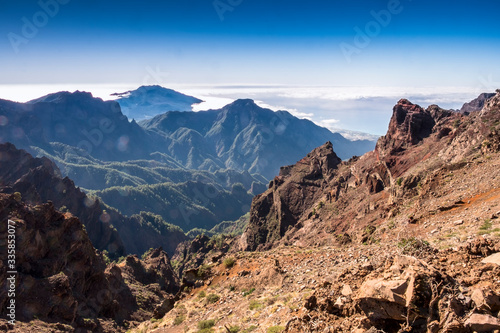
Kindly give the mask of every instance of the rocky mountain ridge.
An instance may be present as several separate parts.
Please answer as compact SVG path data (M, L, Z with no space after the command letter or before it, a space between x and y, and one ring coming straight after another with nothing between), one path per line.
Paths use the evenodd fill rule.
M489 152L494 153L499 150L499 93L489 100L481 111L467 116L431 105L426 110L404 99L400 100L394 107L387 134L379 139L374 151L327 169L317 168L318 161L325 155L334 156L331 144L328 143L310 153L307 158L298 162L295 166L281 169L280 176L275 178L266 192L254 198L249 225L242 239L242 249L255 249L260 245L267 247L271 244L261 235L275 230L274 221L283 226L278 237L272 240L282 239L290 227L289 238L295 233L301 234L300 229L310 225L316 228L315 218L325 221L340 233L351 227L344 222L356 218L360 224L373 224L396 215L396 204L402 195L415 195L422 191L422 184L439 170L472 158L478 154L482 156ZM286 213L293 210L301 212L290 226ZM319 182L308 184L310 174L304 173L304 169L314 173ZM296 202L303 202L302 210L296 208ZM265 220L264 232L260 227ZM310 196L314 200L306 200Z

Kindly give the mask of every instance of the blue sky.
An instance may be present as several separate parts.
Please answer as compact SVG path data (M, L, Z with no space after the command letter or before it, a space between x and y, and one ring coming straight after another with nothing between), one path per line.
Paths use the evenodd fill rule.
M266 84L311 86L424 87L470 87L471 91L482 85L488 90L500 80L500 68L498 61L500 54L500 1L470 1L384 0L359 1L353 0L322 1L284 0L275 1L253 0L150 0L136 1L74 0L0 1L0 85L27 84L127 84L160 83L165 86L200 84L211 85ZM0 88L0 99L8 97ZM32 23L37 31L27 28ZM346 47L352 52L346 56Z

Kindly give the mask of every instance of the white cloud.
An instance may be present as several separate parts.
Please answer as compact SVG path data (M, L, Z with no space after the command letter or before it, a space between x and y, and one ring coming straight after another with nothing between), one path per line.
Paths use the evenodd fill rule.
M336 131L334 130L339 128L336 126L334 126L340 122L340 120L336 119L322 119L320 120L314 120L315 123L320 126L328 129L333 132L335 132Z

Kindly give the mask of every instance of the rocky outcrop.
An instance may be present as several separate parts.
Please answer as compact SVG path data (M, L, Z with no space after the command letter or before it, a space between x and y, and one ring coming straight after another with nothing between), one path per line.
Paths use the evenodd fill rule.
M361 285L359 294L356 299L357 306L362 310L371 321L376 322L383 320L406 321L411 321L415 326L419 326L419 321L423 322L424 326L428 322L432 322L438 312L436 300L442 291L438 283L445 284L451 284L451 279L445 276L425 263L413 257L405 256L399 256L394 259L393 264L389 270L391 278L382 278L367 280Z
M7 238L7 219L11 219L15 222L16 236L16 298L16 320L21 321L29 321L36 317L45 321L53 321L78 326L85 326L84 318L95 318L99 317L114 318L117 306L111 297L109 285L104 273L105 265L102 257L97 254L80 222L76 217L56 211L52 203L28 207L17 201L14 195L0 194L0 220L2 221L0 233L3 243ZM2 316L4 319L8 299L7 290L2 288L0 292L0 303L2 307ZM1 265L0 276L5 282L11 268ZM99 302L91 302L98 294L102 296Z
M96 251L79 219L70 214L57 211L52 202L31 207L20 201L18 195L0 194L0 244L3 250L7 248L7 220L12 220L15 224L16 245L15 268L5 266L7 251L3 251L0 263L0 278L4 281L13 274L7 272L16 270L15 283L16 319L21 325L37 319L43 322L70 326L75 329L97 332L109 331L114 332L123 330L124 326L136 322L150 319L156 310L165 312L167 307L162 304L163 300L173 296L179 291L179 283L174 274L167 254L160 249L152 250L141 260L131 255L121 264L111 263L107 268L104 256ZM1 316L6 319L7 304L10 298L7 288L1 288L0 295ZM103 323L111 323L112 329Z
M249 223L241 239L241 245L244 250L251 250L271 246L283 236L288 229L294 227L304 212L304 207L310 207L322 194L327 182L336 168L341 162L333 150L332 144L328 142L322 146L315 149L305 157L292 166L282 167L279 175L270 182L268 190L254 198L252 204Z
M401 99L394 107L387 134L378 141L377 146L377 150L386 153L383 155L395 154L413 145L415 145L431 134L435 123L435 121L430 112L411 102L405 99Z
M481 93L477 98L469 102L463 104L462 108L460 109L460 113L465 114L469 114L473 112L481 111L485 104L487 100L496 95L494 94L496 93Z
M203 234L197 236L192 240L181 243L177 248L172 260L175 261L175 270L178 277L182 278L186 276L185 272L192 271L196 271L200 266L217 262L228 252L235 242L235 238L231 236L221 234L210 237ZM195 282L197 277L194 279L187 279L189 280L187 284L191 285Z
M123 265L119 265L122 271L122 275L128 280L134 280L143 285L157 284L161 290L174 295L179 291L179 282L175 275L169 258L166 252L161 247L156 249L152 249L144 254L142 261L136 256L128 256Z

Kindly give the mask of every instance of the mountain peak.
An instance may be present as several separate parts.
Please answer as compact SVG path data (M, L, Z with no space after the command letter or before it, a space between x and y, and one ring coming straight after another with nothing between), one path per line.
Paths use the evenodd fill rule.
M232 108L249 108L247 107L256 108L260 108L255 102L254 100L250 99L238 99L233 102L229 104L224 107L225 108L231 109Z
M79 91L78 90L74 92L64 91L49 94L36 99L31 100L26 103L32 104L44 102L49 103L64 103L70 101L85 101L94 99L93 95L89 92Z
M124 114L129 118L133 118L139 120L150 118L169 111L192 111L192 105L202 103L202 100L192 96L186 95L174 90L157 85L150 86L141 86L135 90L111 94L120 97L116 100L120 105Z
M477 98L467 103L464 103L461 109L460 108L460 113L464 114L468 114L472 112L480 111L488 100L496 95L495 93L481 93Z

